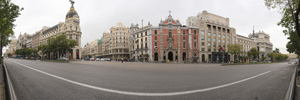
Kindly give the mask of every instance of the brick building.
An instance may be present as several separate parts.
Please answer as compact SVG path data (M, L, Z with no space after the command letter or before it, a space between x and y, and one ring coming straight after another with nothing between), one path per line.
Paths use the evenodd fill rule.
M174 20L170 14L164 21L160 21L159 26L156 27L149 24L146 27L138 28L138 26L132 24L130 28L130 51L131 59L136 61L139 60L147 61L154 62L152 61L159 62L167 62L168 60L171 62L199 62L199 29L196 27L187 27L182 25L179 20Z

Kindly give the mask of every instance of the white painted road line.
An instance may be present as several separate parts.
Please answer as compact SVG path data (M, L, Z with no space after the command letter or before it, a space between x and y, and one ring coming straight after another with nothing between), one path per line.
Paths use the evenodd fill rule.
M160 93L151 93L133 92L123 91L110 89L99 87L94 86L78 82L74 81L61 77L45 72L28 66L17 62L13 61L15 63L21 65L25 67L33 70L47 75L64 81L78 85L85 87L102 91L113 93L125 95L140 96L171 96L182 95L196 93L204 92L226 87L236 84L252 79L263 75L271 72L272 71L268 71L251 77L247 78L234 82L218 86L203 89L199 89L187 91L176 92Z

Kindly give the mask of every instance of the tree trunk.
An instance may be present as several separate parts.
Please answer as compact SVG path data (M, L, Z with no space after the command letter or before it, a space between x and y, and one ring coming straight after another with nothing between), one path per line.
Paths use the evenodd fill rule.
M295 25L296 31L298 35L299 39L300 37L300 29L299 22L299 18L300 6L299 8L300 3L299 1L297 10L295 14Z

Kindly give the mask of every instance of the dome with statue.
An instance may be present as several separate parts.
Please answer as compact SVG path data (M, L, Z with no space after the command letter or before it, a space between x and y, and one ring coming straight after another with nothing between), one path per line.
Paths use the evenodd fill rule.
M72 4L72 5L66 16L66 19L73 18L75 15L79 17L77 12L75 10L74 5L73 7L74 3L75 2L71 2Z

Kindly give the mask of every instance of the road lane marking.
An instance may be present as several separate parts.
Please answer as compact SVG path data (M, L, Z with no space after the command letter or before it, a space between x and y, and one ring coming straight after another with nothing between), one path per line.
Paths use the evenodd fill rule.
M236 84L252 79L266 74L271 72L272 71L268 71L251 77L247 78L234 82L218 86L208 88L185 91L177 92L158 93L149 93L137 92L133 92L117 90L110 89L101 87L97 87L95 86L82 83L74 81L58 76L42 71L28 66L17 62L13 61L15 63L21 65L25 67L33 70L47 75L64 81L78 85L89 88L102 91L113 93L125 95L140 96L171 96L182 95L196 93L209 91L213 90L230 86Z

